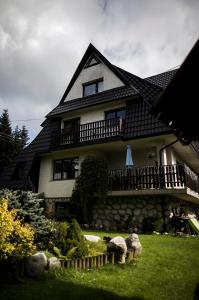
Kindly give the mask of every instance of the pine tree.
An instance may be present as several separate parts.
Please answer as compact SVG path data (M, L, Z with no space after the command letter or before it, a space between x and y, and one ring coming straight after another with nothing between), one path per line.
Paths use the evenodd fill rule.
M26 145L29 139L28 132L28 131L25 126L26 125L23 125L21 131L20 135L22 148L24 148Z
M28 131L24 125L23 124L22 129L19 129L18 124L15 128L13 132L11 126L8 111L9 110L5 109L0 117L0 172L2 172L5 167L8 166L13 159L20 154L20 153L26 145L29 139L28 135Z
M0 173L3 169L3 168L7 166L11 161L13 157L14 146L11 127L8 112L9 111L5 109L2 114L0 118Z
M9 117L8 110L6 109L4 109L2 114L0 118L0 132L5 134L11 137L12 135L12 130Z

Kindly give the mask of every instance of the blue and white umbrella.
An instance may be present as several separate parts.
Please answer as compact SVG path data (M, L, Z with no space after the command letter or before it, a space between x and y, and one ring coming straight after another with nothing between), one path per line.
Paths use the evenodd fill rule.
M127 145L126 160L126 168L129 169L133 168L134 162L133 164L132 153L131 145Z

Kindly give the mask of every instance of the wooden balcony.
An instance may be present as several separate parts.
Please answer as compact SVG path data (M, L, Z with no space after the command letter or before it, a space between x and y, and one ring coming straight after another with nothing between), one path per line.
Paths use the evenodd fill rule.
M84 144L89 144L108 141L111 140L120 139L123 134L123 123L122 119L117 118L115 119L111 119L92 122L75 126L69 131L63 129L59 131L53 132L51 138L51 149L54 149L67 146L71 146Z
M151 166L147 166L138 168L127 169L121 170L113 170L109 171L109 191L127 191L149 189L183 189L188 188L193 191L199 194L199 178L188 166L179 164L177 165Z

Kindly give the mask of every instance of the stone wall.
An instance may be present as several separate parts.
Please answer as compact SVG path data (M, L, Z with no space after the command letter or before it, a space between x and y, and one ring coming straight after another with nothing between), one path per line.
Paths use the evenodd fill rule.
M52 216L55 212L56 201L57 202L68 203L70 202L70 198L66 198L60 197L62 198L45 198L45 202L46 210L47 214L52 214Z
M103 203L96 205L93 211L93 222L92 226L98 229L113 230L119 230L132 228L133 229L137 228L139 233L141 231L143 219L146 217L157 217L162 218L162 201L164 201L164 208L166 220L166 224L169 225L169 217L171 212L174 207L180 208L181 204L185 208L192 212L196 207L196 205L182 200L173 198L168 196L167 197L163 196L132 196L130 197L110 197ZM197 210L199 207L197 205Z

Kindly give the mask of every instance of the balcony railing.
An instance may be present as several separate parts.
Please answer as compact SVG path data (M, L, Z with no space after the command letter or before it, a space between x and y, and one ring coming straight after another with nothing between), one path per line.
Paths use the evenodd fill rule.
M111 170L109 173L109 190L113 191L124 190L129 190L152 189L160 189L183 188L188 187L192 190L199 193L199 177L188 167L184 165L179 164L177 165L151 166L147 166L138 168L127 169L121 170Z
M115 119L111 119L98 121L74 126L69 130L65 130L65 129L55 132L53 132L51 142L51 147L53 147L65 145L71 145L83 143L90 143L94 141L101 140L117 138L121 136L123 131L123 124L122 119L117 118Z

